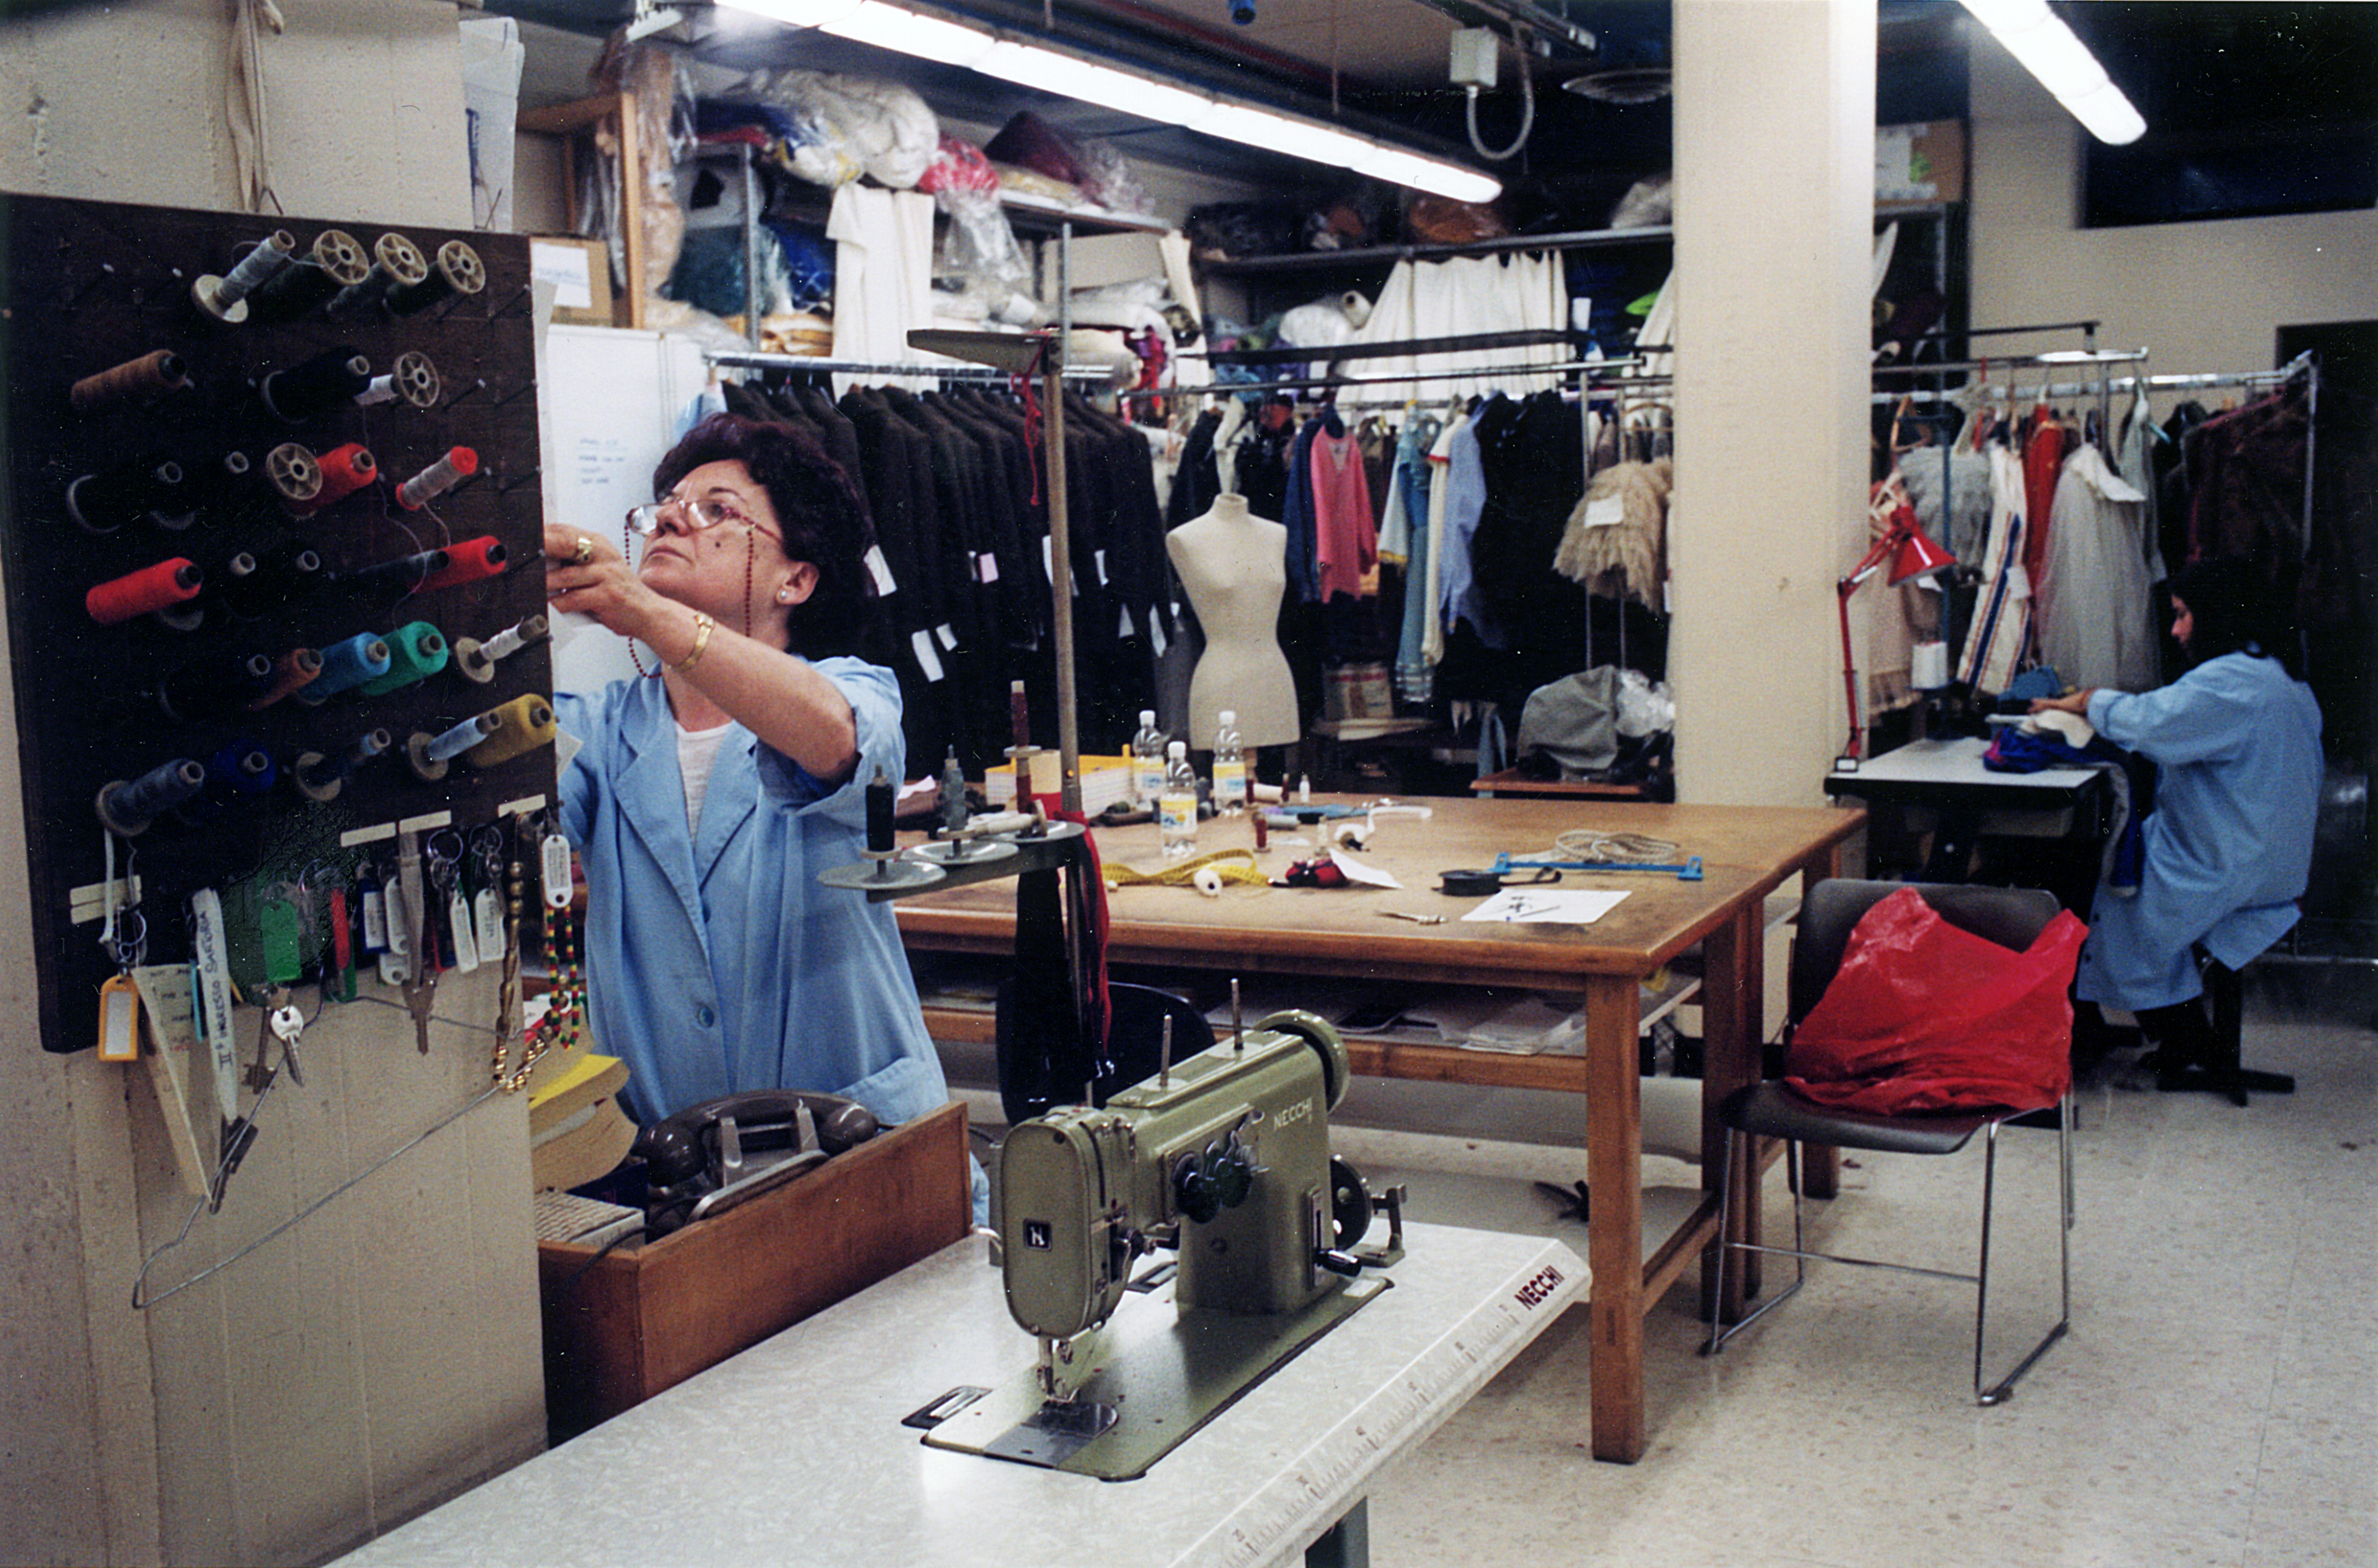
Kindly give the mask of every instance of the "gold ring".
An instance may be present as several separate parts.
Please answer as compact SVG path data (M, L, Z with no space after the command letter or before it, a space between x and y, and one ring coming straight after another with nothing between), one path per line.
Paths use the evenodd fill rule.
M582 566L591 560L594 546L591 536L580 535L577 541L574 557L575 564Z

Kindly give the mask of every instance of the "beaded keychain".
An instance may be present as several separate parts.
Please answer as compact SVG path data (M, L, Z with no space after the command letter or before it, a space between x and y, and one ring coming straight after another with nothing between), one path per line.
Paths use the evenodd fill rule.
M493 1081L509 1094L524 1086L536 1061L551 1047L567 1051L581 1043L585 1012L585 988L575 924L570 910L570 886L567 844L548 816L536 843L544 885L544 953L549 976L548 1010L530 1032L519 1068L508 1071L509 1043L507 1031L499 1028L491 1068ZM525 813L517 820L516 854L506 865L507 905L512 938L507 948L507 966L517 965L527 856L532 830Z

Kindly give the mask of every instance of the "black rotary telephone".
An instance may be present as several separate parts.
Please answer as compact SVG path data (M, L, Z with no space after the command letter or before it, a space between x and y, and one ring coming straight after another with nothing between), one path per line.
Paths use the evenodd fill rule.
M693 1106L639 1131L630 1156L642 1162L646 1185L647 1234L657 1237L726 1209L794 1178L834 1155L871 1140L881 1128L871 1110L851 1099L828 1094L789 1090L756 1090L727 1095Z

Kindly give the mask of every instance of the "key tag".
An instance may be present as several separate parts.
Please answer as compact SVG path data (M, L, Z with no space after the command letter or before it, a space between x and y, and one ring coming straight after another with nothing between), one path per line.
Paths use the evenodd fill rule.
M139 1008L138 987L128 974L120 972L108 977L100 987L100 1012L97 1053L99 1060L110 1062L128 1062L138 1059Z
M570 849L567 839L559 832L548 830L543 836L540 846L540 860L543 903L547 909L557 910L567 909L572 899Z
M462 865L463 843L460 834L448 828L431 838L429 848L434 858L433 885L443 893L444 912L441 945L450 956L450 967L459 972L470 972L479 966L481 959L474 928L474 916L463 887Z
M459 972L469 972L477 968L482 961L474 931L474 915L458 880L450 889L448 903L448 926L454 954L453 967Z
M366 955L375 955L387 952L389 945L383 887L376 869L366 861L357 873L357 888L361 926L361 945Z

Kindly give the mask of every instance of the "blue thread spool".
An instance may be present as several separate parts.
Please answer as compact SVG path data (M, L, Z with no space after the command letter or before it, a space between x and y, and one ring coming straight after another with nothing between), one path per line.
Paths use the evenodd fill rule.
M294 694L297 700L311 705L386 674L391 666L392 655L389 644L377 634L361 633L321 650L321 673Z
M95 804L98 816L108 831L128 838L141 833L156 817L196 797L206 787L207 769L192 759L177 759L162 764L130 782L117 781L102 787Z

